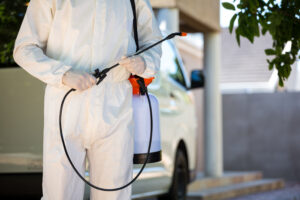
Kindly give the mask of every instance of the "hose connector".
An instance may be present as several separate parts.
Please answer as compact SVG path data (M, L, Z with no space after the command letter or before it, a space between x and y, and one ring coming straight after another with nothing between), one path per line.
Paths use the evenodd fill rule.
M96 79L98 79L97 83L95 84L99 85L104 79L107 75L108 70L104 69L106 70L101 71L98 69L96 69L93 75Z
M145 84L144 78L140 77L139 77L137 81L140 87L140 93L141 95L145 95L147 92L147 88Z

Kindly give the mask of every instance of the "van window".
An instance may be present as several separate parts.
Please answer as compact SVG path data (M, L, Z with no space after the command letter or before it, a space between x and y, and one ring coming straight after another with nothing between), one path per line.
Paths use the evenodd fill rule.
M161 67L161 71L168 74L169 76L183 86L186 87L186 86L182 70L181 69L179 61L174 48L169 42L166 42L162 44L162 48Z

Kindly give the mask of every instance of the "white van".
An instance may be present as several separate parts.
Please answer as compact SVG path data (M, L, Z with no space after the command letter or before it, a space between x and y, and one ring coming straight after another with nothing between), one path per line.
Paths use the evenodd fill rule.
M176 200L185 199L187 184L195 178L196 156L196 111L194 99L191 89L196 88L203 87L204 83L204 79L201 71L192 71L192 81L188 75L181 59L174 45L170 40L162 44L163 52L161 66L161 70L158 74L155 80L149 87L149 91L158 98L160 106L160 119L162 146L162 162L147 165L143 173L140 177L133 185L133 199L142 199L157 196L161 199ZM44 91L44 85L39 81L30 76L23 70L19 68L8 68L4 69L0 69L0 91L1 95L0 100L0 171L0 199L7 199L13 196L31 199L39 199L41 196L42 166L43 99ZM139 170L140 165L136 165L134 169L134 176ZM88 200L89 194L88 186L85 195Z

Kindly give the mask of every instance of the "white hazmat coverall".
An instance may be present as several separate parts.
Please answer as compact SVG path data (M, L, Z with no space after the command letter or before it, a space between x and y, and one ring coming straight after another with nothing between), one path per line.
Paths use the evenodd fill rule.
M68 161L61 142L59 128L59 109L64 95L70 88L62 83L63 74L71 69L92 73L98 68L103 69L116 63L124 56L132 55L136 49L133 31L133 15L130 0L31 0L28 7L15 43L14 54L15 61L29 73L47 84L45 91L44 108L43 166L43 200L82 200L84 193L84 182L76 175ZM102 83L86 90L73 92L66 100L62 118L63 132L69 154L77 169L84 175L86 154L89 162L90 180L95 185L106 188L113 188L122 186L132 180L133 160L133 134L132 87L129 81L130 72L124 67L118 67L110 71ZM140 47L146 47L162 38L150 4L148 0L136 0L137 17ZM140 55L145 59L146 71L139 75L145 78L153 77L160 67L161 46L158 46ZM91 200L131 200L131 187L115 192L105 192L91 189Z

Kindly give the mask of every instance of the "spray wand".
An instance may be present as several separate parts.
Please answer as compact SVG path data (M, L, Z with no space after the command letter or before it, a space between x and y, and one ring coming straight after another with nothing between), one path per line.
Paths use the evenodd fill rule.
M187 33L183 32L176 32L169 35L163 39L157 42L146 48L141 50L130 56L127 57L132 57L140 54L158 45L167 40L169 40L175 37L176 36L187 36ZM119 63L118 63L114 65L101 71L98 69L96 69L93 75L96 78L98 78L97 85L99 85L104 79L107 75L108 72L112 69L120 65Z

